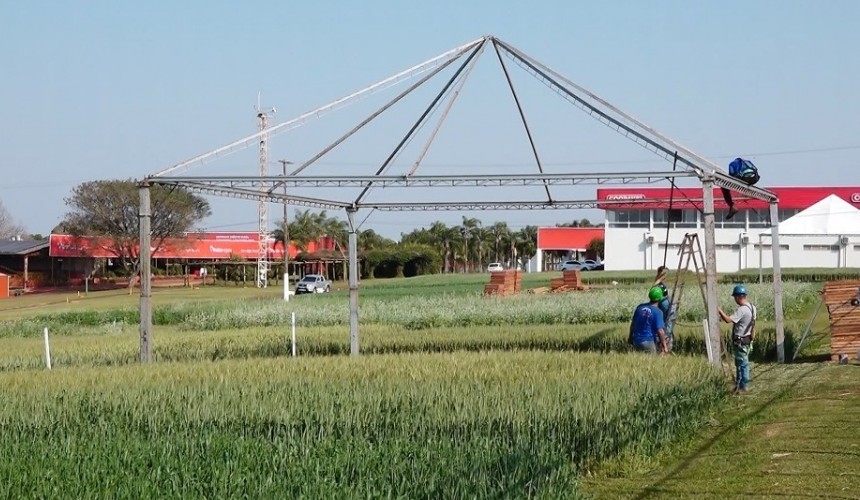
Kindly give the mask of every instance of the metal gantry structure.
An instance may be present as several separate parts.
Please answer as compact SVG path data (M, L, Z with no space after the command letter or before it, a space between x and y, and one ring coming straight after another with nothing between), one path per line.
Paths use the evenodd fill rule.
M149 187L153 184L181 186L196 193L345 211L348 223L349 334L351 355L360 353L359 332L357 235L356 214L361 210L393 211L478 210L543 210L634 206L638 203L652 203L656 200L607 200L558 198L549 190L578 185L648 184L692 177L699 179L702 187L701 203L704 222L707 322L711 345L721 346L717 290L714 195L715 187L727 188L748 199L764 200L770 204L774 272L773 283L778 358L784 361L784 328L779 260L778 199L773 192L740 182L714 163L662 134L498 38L486 36L455 48L379 82L298 117L270 127L263 127L256 133L148 176L140 182L141 260L148 263L150 256L149 213ZM530 174L498 175L415 175L417 170L450 108L479 57L488 46L496 52L531 147L538 172ZM678 167L662 171L545 173L526 118L509 74L506 59L516 64L566 100L604 125ZM354 127L286 175L269 177L262 170L260 176L179 176L184 170L247 147L259 141L261 145L275 134L303 125L309 120L411 78L417 80ZM457 61L456 70L372 176L321 176L301 175L306 169L409 94ZM417 201L409 199L381 202L366 200L371 188L497 188L542 185L546 197L511 201L477 201L465 190L466 196L456 201ZM416 162L406 175L388 175L386 170L419 128L424 125L433 110L441 108L447 99L442 116ZM142 273L141 302L141 361L150 361L152 348L151 293L149 273ZM350 200L328 199L298 195L288 188L360 188L362 193ZM717 348L711 355L710 362L720 364L721 353Z

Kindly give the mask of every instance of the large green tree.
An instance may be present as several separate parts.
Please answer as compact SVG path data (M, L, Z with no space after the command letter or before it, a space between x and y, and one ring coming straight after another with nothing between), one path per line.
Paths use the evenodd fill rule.
M73 188L72 193L65 201L69 209L61 226L73 236L98 236L104 239L103 248L114 255L121 263L132 269L132 275L136 275L139 267L139 188L134 180L98 180L85 182ZM211 213L208 201L180 187L166 187L154 185L150 188L152 248L160 249L167 238L179 237L190 230Z

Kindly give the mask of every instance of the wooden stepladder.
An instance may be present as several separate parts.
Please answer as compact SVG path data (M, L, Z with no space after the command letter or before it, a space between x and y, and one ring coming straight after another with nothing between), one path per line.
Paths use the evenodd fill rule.
M705 262L698 234L694 233L685 234L678 252L679 263L672 291L672 306L674 310L674 322L677 318L684 296L684 288L686 284L686 276L691 270L695 272L695 277L706 311L708 311L708 303L706 293L706 286L704 273L705 269ZM704 331L705 342L708 349L708 356L711 357L711 349L707 326L705 326ZM720 349L723 355L723 359L727 360L728 353L727 349Z
M672 291L672 305L675 309L675 314L676 318L683 298L683 292L686 280L682 279L690 270L691 262L696 275L696 279L702 298L707 310L707 303L704 278L702 275L704 268L704 259L700 242L697 233L687 233L684 237L678 252L679 258L679 263Z

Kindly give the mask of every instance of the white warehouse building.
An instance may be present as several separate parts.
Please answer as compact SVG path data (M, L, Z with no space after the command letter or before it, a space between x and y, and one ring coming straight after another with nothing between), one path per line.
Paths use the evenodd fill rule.
M597 189L597 198L605 212L605 270L654 270L663 264L664 252L668 251L667 266L675 269L678 265L678 250L685 234L697 233L704 246L703 219L701 213L701 188L676 188L672 194L669 188L629 188ZM817 267L860 267L860 187L783 187L768 189L779 196L780 263L782 268ZM716 213L716 251L718 272L732 272L748 268L773 267L768 203L756 200L744 199L735 194L735 204L739 211L731 220L726 220L727 206L720 191L716 189L714 194ZM671 194L672 210L668 209Z

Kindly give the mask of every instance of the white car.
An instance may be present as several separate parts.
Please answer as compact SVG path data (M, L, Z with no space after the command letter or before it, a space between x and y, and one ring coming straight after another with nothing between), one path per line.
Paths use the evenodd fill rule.
M490 263L487 268L488 272L495 272L504 271L504 266L500 263Z
M321 275L309 274L296 283L296 287L295 294L298 295L306 293L326 293L331 291L331 282Z
M559 267L559 270L563 271L576 270L585 270L582 262L575 260L564 261Z

